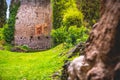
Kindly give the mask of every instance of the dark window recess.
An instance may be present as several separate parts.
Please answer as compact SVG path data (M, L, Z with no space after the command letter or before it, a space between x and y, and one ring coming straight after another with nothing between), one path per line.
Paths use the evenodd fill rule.
M40 40L40 36L38 36L38 40Z
M47 39L49 39L49 36L46 36Z
M33 38L33 36L30 36L30 42Z
M30 36L30 39L34 38L32 37L34 36Z

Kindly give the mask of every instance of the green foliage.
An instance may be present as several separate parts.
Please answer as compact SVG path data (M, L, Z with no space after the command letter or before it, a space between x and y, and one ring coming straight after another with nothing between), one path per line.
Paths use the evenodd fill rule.
M28 54L29 53L24 54L26 53L11 52L7 51L1 51L0 49L0 79L3 80L52 80L52 76L54 73L55 72L60 70L62 65L64 64L64 60L67 58L64 56L60 56L59 54L63 52L63 45L60 45L52 49L47 51L37 52L32 52ZM60 79L55 79L58 80Z
M87 31L86 27L82 26L80 27L74 26L70 26L67 31L66 27L61 27L55 30L52 30L51 36L52 34L53 41L55 44L56 45L61 43L65 43L65 47L67 48L72 47L72 46L77 44L77 43L86 41L88 37L88 33L87 35L88 29Z
M52 1L53 7L53 28L56 29L60 27L61 27L62 23L63 14L62 10L63 11L65 7L64 8L65 0L54 0ZM62 5L62 6L61 7L61 5Z
M10 51L13 47L13 45L9 44L5 42L4 41L3 47L4 49Z
M13 46L15 47L11 48L11 51L16 52L29 52L33 50L29 48L30 47L26 45L22 45L20 46Z
M66 40L67 36L66 28L65 27L61 27L55 30L54 28L51 33L51 34L53 41L55 45L62 43Z
M83 22L83 14L76 8L71 8L67 9L67 10L64 15L63 20L63 25L67 27L68 28L71 26L77 25L75 26L80 27L81 27Z
M30 49L28 45L23 45L19 47L22 49L25 50L30 50Z
M0 0L0 28L3 27L4 23L5 25L6 17L6 9L7 5L6 4L6 0Z
M71 38L71 42L72 44L76 44L78 42L82 42L86 41L87 37L88 37L87 32L87 31L86 27L82 26L79 28L78 28L75 26L71 26L68 31L68 37ZM68 38L67 37L67 39L68 39Z
M3 35L2 30L3 32L3 28L0 28L0 41L3 40Z
M77 44L78 42L82 42L86 41L87 37L88 37L87 32L87 31L86 27L83 27L83 23L84 23L83 21L84 17L83 13L78 9L76 2L76 0L58 0L60 1L54 0L53 3L54 3L53 6L53 24L54 30L52 30L51 36L52 36L54 44L56 45L61 43L65 43L65 45L67 48L72 47L72 46ZM56 19L61 19L59 20Z
M12 5L12 6L10 10L10 17L8 21L9 22L5 24L3 28L3 36L4 40L8 43L12 43L10 42L13 41L14 37L14 29L16 17L17 11L18 9L20 4L16 4Z
M82 26L79 28L76 26L70 26L68 30L68 34L65 42L67 44L65 45L67 49L68 48L69 48L73 46L74 45L78 44L79 42L83 42L87 40L88 36L87 32L89 31L85 28L87 27Z
M62 20L63 22L63 17L66 10L71 7L72 9L72 7L76 7L75 0L52 0L53 10L53 28L55 29L59 28L63 25Z
M0 47L3 47L4 43L5 45L5 40L3 38L3 28L0 28Z
M13 37L14 34L13 27L9 27L8 23L7 25L6 23L3 28L3 38L6 42L11 43L12 39L13 41L14 35Z
M100 5L100 0L76 0L77 2L77 6L80 11L82 11L82 13L83 13L85 17L84 16L85 21L89 23L88 27L89 26L92 26L99 18L99 12L100 8L98 7L100 7L99 3Z

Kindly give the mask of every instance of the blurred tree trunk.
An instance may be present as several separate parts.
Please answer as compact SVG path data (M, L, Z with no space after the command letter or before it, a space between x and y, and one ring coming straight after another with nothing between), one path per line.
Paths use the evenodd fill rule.
M120 80L120 49L120 0L101 0L101 6L100 13L101 17L99 21L97 26L93 28L90 34L90 36L86 44L85 53L85 57L87 62L89 63L90 67L89 71L87 73L86 80Z
M7 8L6 1L4 0L0 0L0 28L3 27L4 22L5 24L6 14L6 6Z

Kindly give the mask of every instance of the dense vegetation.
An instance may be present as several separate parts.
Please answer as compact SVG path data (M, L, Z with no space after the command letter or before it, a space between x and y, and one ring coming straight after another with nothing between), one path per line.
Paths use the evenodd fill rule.
M84 15L84 22L88 21L86 22L90 25L88 26L92 26L94 22L95 23L97 19L98 21L99 15L99 0L88 0L90 1L86 0L68 0L70 1L64 0L52 0L53 4L53 26L55 29L61 27L64 23L63 24L63 19L65 14L67 15L66 11L72 10L73 12L70 13L69 11L70 14L74 14L74 16L78 15L73 13L75 12L74 11L76 12L76 11L80 10L78 11L80 12L83 14L82 18Z
M7 43L11 43L14 39L14 32L15 26L14 28L15 24L15 23L17 11L20 5L20 3L18 4L11 5L10 13L10 17L7 23L4 25L3 30L3 38Z
M94 24L96 22L99 17L99 12L98 14L99 8L99 2L98 0L94 1L78 0L68 0L70 1L62 0L53 0L53 25L54 31L53 29L51 36L52 34L54 44L56 45L61 43L65 43L67 47L72 47L72 46L77 44L78 42L82 42L86 41L88 33L86 32L88 32L88 28Z
M6 7L7 7L5 2L7 1L3 0L0 0L0 28L3 27L4 24L6 20Z
M52 0L53 12L53 29L51 33L52 38L53 40L54 46L58 45L60 46L58 46L49 50L45 51L37 52L24 53L16 52L12 52L4 50L2 51L0 51L0 79L7 80L32 80L30 79L37 80L52 80L52 76L54 72L61 70L63 63L66 58L66 56L60 56L64 50L68 50L72 47L80 42L85 42L88 37L88 33L90 28L97 20L99 16L98 9L99 11L99 4L98 6L99 1L97 0L93 1L93 0L88 1L84 0ZM0 49L2 44L5 49L10 50L9 48L12 46L8 45L8 42L10 45L14 38L14 29L17 11L19 7L20 4L15 4L11 6L10 13L11 13L10 16L9 20L7 21L3 28L0 28ZM23 46L22 46L16 46L25 49L27 48ZM7 41L7 46L4 45L3 44ZM59 45L60 44L64 44L63 45Z
M59 0L61 1L57 0L53 0L53 28L55 29L59 28L64 25L65 26L71 26L71 24L74 25L80 26L81 24L80 23L82 22L83 18L83 14L77 9L76 0L68 0L70 1L64 0ZM71 21L71 22L68 21L72 20ZM76 23L78 24L75 24Z
M84 18L85 25L88 27L91 26L98 21L99 17L99 9L100 11L99 6L99 2L101 1L97 0L77 0L77 6L80 11L82 11L82 13L83 13L85 17Z

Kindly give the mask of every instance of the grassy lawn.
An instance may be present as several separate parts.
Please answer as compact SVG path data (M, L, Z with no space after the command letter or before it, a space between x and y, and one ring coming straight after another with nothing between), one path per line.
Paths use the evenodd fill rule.
M63 56L59 56L59 55L63 50L62 45L60 45L52 49L45 51L40 52L26 53L21 53L6 51L0 51L0 80L52 80L51 76L52 76L53 73L61 69L62 64L63 66L63 60L66 58Z

